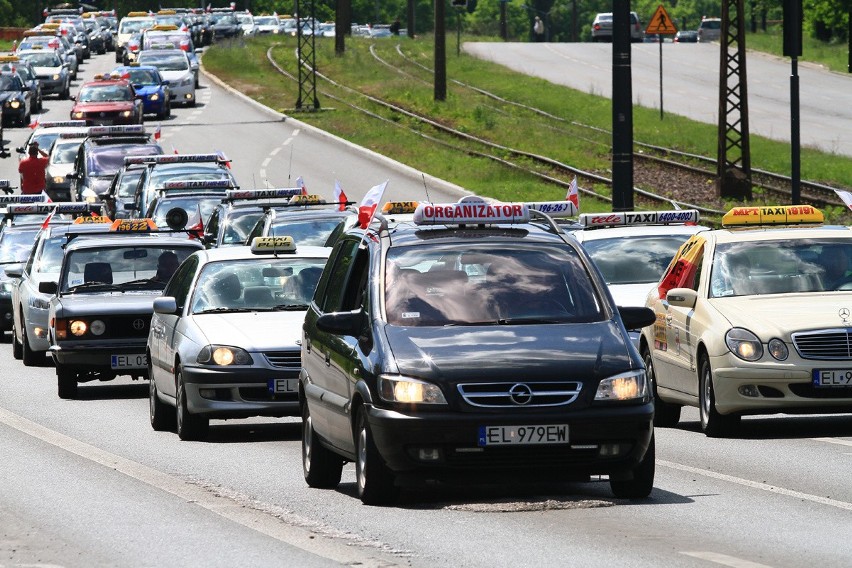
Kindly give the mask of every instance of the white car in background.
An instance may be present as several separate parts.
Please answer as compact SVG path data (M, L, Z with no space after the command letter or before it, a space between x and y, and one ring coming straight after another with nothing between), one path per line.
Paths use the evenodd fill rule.
M138 59L139 65L149 65L157 67L164 79L169 82L171 101L175 104L180 104L192 107L196 105L196 81L190 60L185 51L178 49L154 49L140 51Z

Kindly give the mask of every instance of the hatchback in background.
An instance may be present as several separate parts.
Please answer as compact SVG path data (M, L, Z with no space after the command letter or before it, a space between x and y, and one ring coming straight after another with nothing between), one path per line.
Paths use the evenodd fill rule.
M721 36L721 18L706 18L705 16L702 20L697 31L697 42L701 43L719 40Z
M598 13L592 23L591 32L593 42L612 42L613 36L613 13ZM642 28L641 22L636 12L630 12L630 26L631 42L642 42L644 37L644 31Z
M682 30L678 31L674 38L675 43L698 43L698 32L694 30Z

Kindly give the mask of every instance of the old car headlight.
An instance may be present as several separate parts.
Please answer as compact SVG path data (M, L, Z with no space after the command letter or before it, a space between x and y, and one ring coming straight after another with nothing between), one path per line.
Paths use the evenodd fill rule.
M733 328L726 333L725 339L726 344L730 351L740 358L747 361L757 361L763 356L763 346L757 336L748 330L741 328Z
M85 114L84 112L80 111L74 111L76 112L72 112L72 118L76 119L80 119L84 118Z
M789 355L789 352L786 344L782 340L777 338L774 338L768 342L768 351L772 357L777 360L782 361L786 360Z
M60 184L65 182L65 178L62 176L54 176L52 179L54 184Z
M91 322L89 329L92 334L98 336L102 335L105 331L106 327L105 323L101 320L95 320Z
M69 323L69 329L72 334L73 335L78 337L82 336L87 332L88 326L86 322L81 320L71 320Z
M61 79L61 75L59 74L54 74L53 76L53 80L59 80Z
M647 384L645 370L636 370L623 373L603 379L599 384L595 396L595 400L618 401L637 399L645 398L647 391Z
M121 112L121 116L125 117L129 117L132 116L133 112L129 110Z
M249 365L253 364L253 360L250 354L242 348L230 346L216 345L207 345L200 350L196 360L198 364L218 365L222 366L235 365Z
M151 101L155 101L159 100L159 94L155 93L151 95L150 94L149 100Z
M9 102L9 106L12 108L16 109L20 107L20 101L16 100L13 100Z
M427 404L446 404L446 400L440 388L436 385L427 382L405 377L379 376L379 393L382 399L389 402Z

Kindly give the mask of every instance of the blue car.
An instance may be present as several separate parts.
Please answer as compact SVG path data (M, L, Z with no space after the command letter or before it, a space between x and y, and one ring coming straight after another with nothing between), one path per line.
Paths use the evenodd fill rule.
M135 89L136 95L143 103L143 114L155 114L160 120L171 116L170 97L168 82L164 80L158 69L152 66L118 66L113 73L129 80Z

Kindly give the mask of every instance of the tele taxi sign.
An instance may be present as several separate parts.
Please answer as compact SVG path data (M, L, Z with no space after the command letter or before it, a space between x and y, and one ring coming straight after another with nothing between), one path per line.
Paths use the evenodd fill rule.
M84 202L52 202L48 203L14 204L7 207L7 212L14 215L31 214L41 214L54 212L57 213L83 213L91 211L92 204Z
M227 179L223 179L219 180L180 180L168 181L163 184L163 189L167 190L176 189L221 189L232 188L233 186L232 182Z
M265 237L256 237L252 239L251 247L251 251L256 254L264 254L280 252L293 252L297 249L291 236L267 236Z
M594 228L618 226L657 225L690 224L696 224L699 220L699 212L695 210L677 210L673 211L614 212L610 213L591 213L579 215L579 223L586 228Z
M132 135L145 134L145 129L144 125L121 125L117 126L94 126L89 128L89 136L99 136L122 135Z
M443 204L422 204L414 211L413 222L418 225L445 224L490 224L505 223L509 224L529 222L530 217L528 205L521 203L491 203L470 201L466 202Z
M226 192L226 199L231 200L252 200L267 199L286 198L288 199L301 194L301 188L275 188L247 190L230 190Z
M67 121L50 121L38 122L38 128L70 127L85 127L87 124L85 120L69 120Z
M154 163L158 164L177 163L208 162L228 161L219 154L171 154L169 155L159 155L132 157L125 157L124 164L145 163Z
M722 220L722 227L774 225L813 224L821 224L825 220L822 211L808 205L794 205L790 206L735 207L725 214Z

